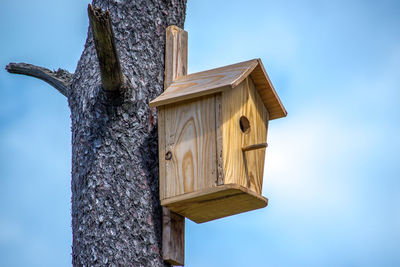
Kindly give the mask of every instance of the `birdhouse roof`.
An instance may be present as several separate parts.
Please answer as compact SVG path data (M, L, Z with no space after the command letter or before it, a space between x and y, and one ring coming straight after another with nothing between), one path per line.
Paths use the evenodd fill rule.
M150 102L150 106L153 107L165 105L183 101L220 92L234 88L242 82L246 78L250 76L262 100L270 115L270 120L285 117L287 113L276 92L268 76L260 59L254 59L248 61L200 72L187 75L177 79L159 96Z

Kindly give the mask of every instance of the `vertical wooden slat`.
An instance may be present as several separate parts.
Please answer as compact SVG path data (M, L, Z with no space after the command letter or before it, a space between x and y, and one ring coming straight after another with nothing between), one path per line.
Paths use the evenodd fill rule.
M253 126L253 134L249 140L250 147L256 145L260 145L265 142L266 142L267 138L269 116L268 112L251 78L249 76L247 79L247 84L250 96L248 108L249 110L253 108L256 112L254 112L250 122ZM248 164L249 168L249 172L250 178L253 178L250 189L251 189L260 194L262 193L263 175L264 169L265 155L266 151L264 147L260 149L252 150L246 152L246 157Z
M166 142L165 131L165 110L164 106L160 106L159 108L158 106L158 140L159 162L159 193L160 199L164 199L165 197L166 186L165 182L166 172L165 155L166 147L165 140Z
M188 44L188 33L182 29L176 26L172 25L166 29L166 39L165 62L165 71L164 90L167 89L170 84L179 77L187 75L187 66Z
M186 31L176 26L169 26L166 30L165 64L165 70L164 91L176 79L187 74L188 35ZM182 216L171 211L167 208L163 208L163 235L162 243L163 257L164 261L174 265L184 265L184 242L185 218ZM164 171L163 175L160 171L160 189L165 190L165 153L160 156L160 161L163 160ZM164 196L164 192L160 192L160 196ZM164 152L165 150L165 136L164 137ZM165 135L165 126L163 124L164 130L163 134Z
M222 123L222 107L221 94L216 94L215 99L215 112L216 116L215 120L216 126L216 148L217 156L216 154L217 164L217 179L216 184L218 185L222 185L224 184L224 180L223 159L223 150Z
M162 247L163 249L163 260L173 265L184 265L184 261L185 227L185 222L184 217L178 214L171 211L167 208L163 206L163 237L162 235L163 241Z

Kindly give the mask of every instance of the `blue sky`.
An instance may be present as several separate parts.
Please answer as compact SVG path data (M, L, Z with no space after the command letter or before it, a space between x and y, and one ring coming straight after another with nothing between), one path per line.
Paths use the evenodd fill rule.
M189 0L185 27L189 34L189 73L260 57L289 113L288 117L270 122L263 193L270 201L267 208L199 225L187 220L186 237L186 266L400 266L400 69L400 4L396 1L209 1ZM71 239L70 218L70 164L71 159L69 110L65 98L48 85L36 79L9 74L1 69L10 61L23 61L55 69L61 67L73 72L83 48L88 25L86 11L87 1L3 0L0 14L0 116L0 266L70 266Z

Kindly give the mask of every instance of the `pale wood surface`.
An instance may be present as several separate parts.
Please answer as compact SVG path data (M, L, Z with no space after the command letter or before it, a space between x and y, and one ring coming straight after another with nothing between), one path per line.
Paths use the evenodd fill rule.
M215 95L215 111L216 133L216 148L217 156L216 154L217 162L217 185L221 185L224 184L224 180L223 161L223 148L222 123L222 100L221 93L220 95L219 93Z
M259 93L264 104L267 108L269 113L269 119L271 120L287 116L287 112L280 99L276 92L276 91L260 59L259 58L259 63L251 74L251 77L256 88Z
M160 106L162 107L158 107L158 113L157 111L158 119L158 135L159 167L159 193L160 199L166 198L165 197L165 187L166 189L165 180L166 173L165 166L165 153L166 155L165 146L165 123L164 106Z
M199 223L267 206L267 199L261 196L266 142L269 119L287 116L286 112L269 79L259 59L252 60L212 70L186 75L187 65L187 33L175 27L168 27L167 34L165 83L166 91L150 103L151 106L159 106L159 128L160 148L159 152L160 168L160 197L162 205L179 214ZM244 115L247 119L251 129L242 131L238 121ZM173 252L168 256L177 258L178 252ZM163 240L163 246L174 249Z
M239 85L245 78L251 76L264 104L270 113L270 119L285 117L287 113L278 96L264 68L260 59L254 59L252 60L243 62L219 68L182 76L173 82L167 89L167 90L154 100L150 102L150 106L159 106L182 101L216 93L232 89Z
M222 128L223 140L223 153L225 184L235 183L248 188L261 195L265 153L265 149L259 149L251 151L243 152L242 148L263 143L267 141L268 113L256 89L255 89L251 79L247 79L233 89L222 93L222 116L223 124ZM243 115L250 121L250 130L244 134L240 129L239 120Z
M172 25L166 28L166 39L165 62L165 74L164 87L165 89L169 87L173 81L175 81L177 78L185 76L187 73L188 39L188 33L182 29L174 25Z
M163 214L163 222L162 235L163 241L162 252L164 261L165 261L173 265L184 265L184 261L185 231L185 217L171 211L168 208L164 207L162 208Z
M187 62L188 36L187 32L180 28L175 26L169 26L166 30L165 64L164 91L176 78L187 75ZM184 265L185 243L184 245L185 231L185 221L184 217L168 210L167 208L163 208L163 235L162 240L163 260L173 265ZM166 178L166 164L165 160L166 150L166 138L165 115L165 111L164 107L159 107L158 112L158 121L159 153L159 173L160 199L164 199L167 186L165 176Z
M224 87L231 88L233 83L244 78L246 74L257 66L257 59L248 61L223 67L210 70L187 75L177 79L158 97L154 100L150 102L150 106L157 106L195 98L201 96L223 91Z
M244 187L233 184L227 184L219 186L208 188L198 191L167 199L161 201L162 205L167 207L171 210L188 218L197 223L201 223L228 216L264 207L268 205L268 200L260 195Z
M214 96L207 96L197 101L185 103L180 103L164 106L165 110L165 133L166 153L171 152L172 156L171 160L162 159L166 164L164 199L165 198L171 197L210 187L216 186L217 176L217 170L215 124L215 100Z
M165 68L164 91L175 80L179 77L187 75L188 33L182 29L174 25L172 25L167 27L166 32L165 62ZM159 151L160 195L160 199L165 198L166 186L166 174L165 170L166 166L165 157L166 152L165 149L166 143L165 145L166 138L164 108L159 106L158 113L159 120L158 123Z

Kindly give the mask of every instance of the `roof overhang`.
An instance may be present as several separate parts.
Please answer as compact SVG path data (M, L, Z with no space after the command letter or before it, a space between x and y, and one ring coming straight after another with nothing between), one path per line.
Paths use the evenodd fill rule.
M260 58L222 67L201 72L191 74L181 77L176 80L159 96L150 102L151 107L161 106L192 99L220 92L234 88L238 85L245 79L250 76L263 102L269 113L269 120L285 117L287 113L268 76Z

